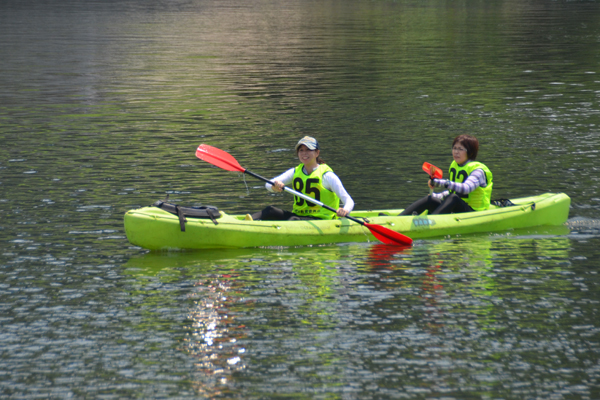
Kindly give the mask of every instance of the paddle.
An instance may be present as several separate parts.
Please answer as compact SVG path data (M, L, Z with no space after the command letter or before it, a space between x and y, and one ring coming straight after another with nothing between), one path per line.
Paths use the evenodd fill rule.
M430 177L430 179L442 179L443 177L443 171L437 167L425 161L422 167L422 168ZM433 190L431 187L430 190L430 196L433 192Z
M208 162L220 168L230 171L236 171L248 174L265 182L273 185L273 182L242 167L232 155L224 151L209 145L201 144L196 151L196 157L200 159ZM382 242L387 244L412 245L412 238L379 225L369 224L348 215L347 218L368 228L375 237ZM286 186L284 190L295 195L331 211L336 214L337 210L322 203L309 196L291 189Z

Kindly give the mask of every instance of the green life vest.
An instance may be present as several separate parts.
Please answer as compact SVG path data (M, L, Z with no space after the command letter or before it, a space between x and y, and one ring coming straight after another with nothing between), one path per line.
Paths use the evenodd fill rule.
M474 170L481 169L485 172L487 182L487 186L484 188L480 186L478 187L467 195L457 194L462 198L476 211L487 210L490 205L493 182L492 183L493 177L491 172L487 166L477 161L472 161L468 162L462 166L459 166L454 160L450 166L450 180L459 183L463 183Z
M325 164L321 164L307 176L303 171L303 163L295 168L293 179L293 189L317 200L337 210L339 208L340 200L338 196L333 192L326 189L323 185L323 175L327 172L333 172L331 168ZM323 219L333 219L338 217L335 213L313 203L311 203L298 196L294 196L294 204L292 212L299 216L311 216Z

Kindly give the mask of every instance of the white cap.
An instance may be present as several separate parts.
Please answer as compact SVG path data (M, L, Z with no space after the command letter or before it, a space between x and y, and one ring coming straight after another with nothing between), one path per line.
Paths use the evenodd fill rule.
M319 146L317 140L314 138L309 136L305 136L296 144L295 148L296 152L301 145L305 145L308 149L313 150L318 150Z

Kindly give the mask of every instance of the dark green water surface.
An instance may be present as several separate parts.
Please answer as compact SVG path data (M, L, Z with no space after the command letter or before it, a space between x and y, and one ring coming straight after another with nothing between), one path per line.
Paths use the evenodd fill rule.
M600 4L596 1L422 1L180 0L76 1L0 0L0 397L4 399L73 398L268 399L600 399L600 263ZM182 205L214 205L230 213L251 213L271 204L290 209L291 197L266 193L261 182L210 166L194 157L196 146L206 143L231 152L243 166L270 178L297 164L292 146L305 134L319 138L323 158L334 168L359 209L402 208L428 192L424 161L448 168L452 138L464 132L480 138L479 158L493 170L495 199L551 192L566 192L572 200L568 227L418 241L409 250L369 243L310 247L152 253L128 243L123 227L123 213L166 197Z

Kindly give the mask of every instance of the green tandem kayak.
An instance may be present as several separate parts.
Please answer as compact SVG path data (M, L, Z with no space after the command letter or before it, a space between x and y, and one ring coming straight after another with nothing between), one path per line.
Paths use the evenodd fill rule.
M194 217L184 212L177 215L155 206L150 206L128 211L123 218L127 237L132 244L151 250L232 248L276 246L295 246L335 243L377 241L368 229L348 219L300 221L245 221L243 215L229 215L221 211L209 217ZM511 199L514 206L501 207L493 206L490 210L476 212L444 215L396 216L403 209L360 211L352 211L353 216L401 233L415 239L420 239L483 233L510 231L525 228L563 225L569 216L570 198L564 193L546 193L536 196Z

